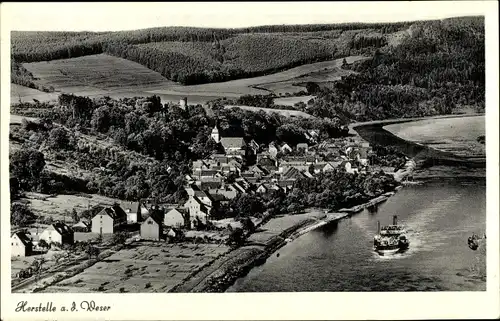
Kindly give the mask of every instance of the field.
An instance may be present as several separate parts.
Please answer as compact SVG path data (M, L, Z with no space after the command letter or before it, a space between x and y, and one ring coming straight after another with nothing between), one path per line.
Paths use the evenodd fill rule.
M309 95L307 96L288 97L282 98L278 98L274 99L274 104L278 105L293 106L297 103L299 102L303 102L306 103L311 99L315 97L316 96Z
M293 110L278 109L268 108L250 106L238 105L227 105L224 107L229 108L241 108L241 109L250 111L254 112L263 111L267 113L274 113L274 112L287 117L295 117L314 118L314 116L313 116L301 111Z
M326 214L320 211L311 210L307 212L302 214L286 215L274 217L269 221L262 226L262 228L258 229L256 233L252 234L249 238L250 242L264 243L268 241L273 237L279 235L285 230L293 227L302 222L306 221L310 219L319 219Z
M456 155L460 156L479 157L485 157L486 153L485 145L481 144L477 141L478 136L485 135L485 116L476 116L474 117L462 117L424 120L388 125L383 128L397 136L407 140L426 145L439 150L451 152Z
M27 87L11 83L11 95L10 97L11 103L18 103L19 101L24 102L31 102L35 99L41 101L48 101L57 100L58 94L54 92L52 93L48 93Z
M136 242L129 247L121 250L70 278L62 281L46 288L42 291L51 293L58 292L81 293L95 292L118 293L122 287L124 292L140 293L145 292L167 292L186 279L192 274L228 251L229 247L206 244L195 245L191 244L171 244L160 242Z
M141 65L128 60L107 55L101 54L75 58L23 64L26 69L33 73L34 77L38 78L37 82L46 86L53 86L57 92L63 92L92 97L99 96L109 96L117 98L123 97L144 96L149 95L143 91L149 88L159 89L174 84L157 73ZM18 101L20 95L22 100L28 101L34 98L41 100L49 100L57 98L58 93L47 94L21 86L15 85L11 90L11 98L14 102Z
M64 195L62 194L55 196L29 192L31 193L26 193L26 200L30 202L30 206L36 215L41 215L45 217L51 217L55 220L65 220L65 216L68 221L71 221L71 212L74 207L78 214L79 213L96 205L109 206L113 205L114 202L120 202L118 200L95 194L83 195Z
M294 84L301 84L312 79L323 81L327 79L336 79L346 72L339 68L343 59L314 63L300 66L281 72L259 77L248 78L224 82L188 86L184 86L166 79L159 74L131 61L102 54L75 58L23 64L43 85L55 87L56 93L49 94L21 86L14 85L11 90L11 102L17 102L20 98L24 101L30 101L34 98L43 101L56 99L59 91L92 97L105 96L116 98L157 95L161 97L163 102L178 102L180 98L186 96L191 104L202 104L207 101L222 97L235 98L246 94L293 93L306 89ZM361 56L346 57L348 64L365 58Z

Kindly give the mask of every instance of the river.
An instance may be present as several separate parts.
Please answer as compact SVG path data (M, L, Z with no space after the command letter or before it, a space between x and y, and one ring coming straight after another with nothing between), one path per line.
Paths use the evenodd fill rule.
M422 185L407 186L399 191L376 209L366 210L334 225L318 229L304 235L279 250L279 257L275 254L263 265L254 269L246 276L238 280L227 292L351 291L437 291L486 290L486 281L470 272L472 268L485 268L482 264L485 260L479 251L471 251L467 245L467 238L473 232L480 234L485 233L486 207L486 186L484 180L449 180L444 182L430 181ZM373 237L376 232L378 219L382 224L389 224L396 213L401 223L407 226L411 244L408 252L388 257L381 257L372 250Z

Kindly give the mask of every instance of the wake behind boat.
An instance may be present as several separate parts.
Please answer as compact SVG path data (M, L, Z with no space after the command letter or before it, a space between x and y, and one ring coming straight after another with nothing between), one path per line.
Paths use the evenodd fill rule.
M410 243L406 235L406 229L401 225L397 225L397 216L393 216L393 224L382 227L380 227L380 221L377 222L378 230L378 234L374 238L374 250L381 255L388 255L393 254L404 251L408 248Z

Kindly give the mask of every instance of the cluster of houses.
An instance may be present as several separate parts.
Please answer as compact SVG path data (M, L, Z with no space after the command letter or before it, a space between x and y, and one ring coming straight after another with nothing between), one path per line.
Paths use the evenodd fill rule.
M206 159L194 161L192 167L192 174L186 176L187 184L185 188L189 199L181 206L165 205L161 206L141 201L135 202L124 202L103 208L89 221L82 220L71 227L59 222L49 226L39 235L39 240L44 240L48 243L70 244L74 243L74 232L90 232L101 235L115 233L127 226L140 224L140 235L142 239L159 240L169 236L173 237L182 229L190 229L198 224L207 224L211 219L211 211L244 193L269 193L273 191L289 192L297 179L343 168L349 173L366 172L368 166L369 144L363 141L345 141L319 142L319 133L315 129L305 132L306 143L301 143L294 146L284 143L272 143L267 146L261 146L254 141L246 142L243 137L222 137L216 125L211 133L211 139L220 144L223 153L214 154ZM32 252L33 244L30 236L18 231L11 236L12 256L27 256ZM245 161L249 154L255 156L255 164L246 167Z

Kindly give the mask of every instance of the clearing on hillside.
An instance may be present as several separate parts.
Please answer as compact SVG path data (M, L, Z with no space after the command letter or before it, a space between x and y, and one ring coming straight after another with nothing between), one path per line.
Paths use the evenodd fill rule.
M294 106L296 103L301 102L307 103L309 100L314 98L316 96L308 95L306 96L289 97L275 98L274 100L274 104L277 105L290 106Z
M264 76L234 80L225 82L186 86L176 85L164 90L149 90L148 93L179 95L209 95L223 97L238 97L242 95L265 95L271 92L278 93L304 90L303 86L291 88L293 82L304 82L303 77L315 72L330 73L328 77L334 77L332 73L338 74L339 72L344 74L345 70L340 69L344 58L334 60L308 64L293 68L280 72ZM351 56L345 58L348 64L360 60L367 59L367 57L361 56ZM273 87L268 89L265 87Z
M137 63L124 59L103 54L75 58L23 64L23 66L37 78L39 78L38 82L46 86L52 86L58 91L88 96L107 95L123 92L131 92L132 95L138 94L146 88L161 88L168 85L172 85L173 83L157 73Z
M241 108L241 109L250 111L254 112L263 111L267 113L272 113L274 112L287 117L298 117L311 118L315 118L315 117L311 115L301 111L295 110L289 110L281 109L267 108L250 106L238 105L226 105L225 108Z

